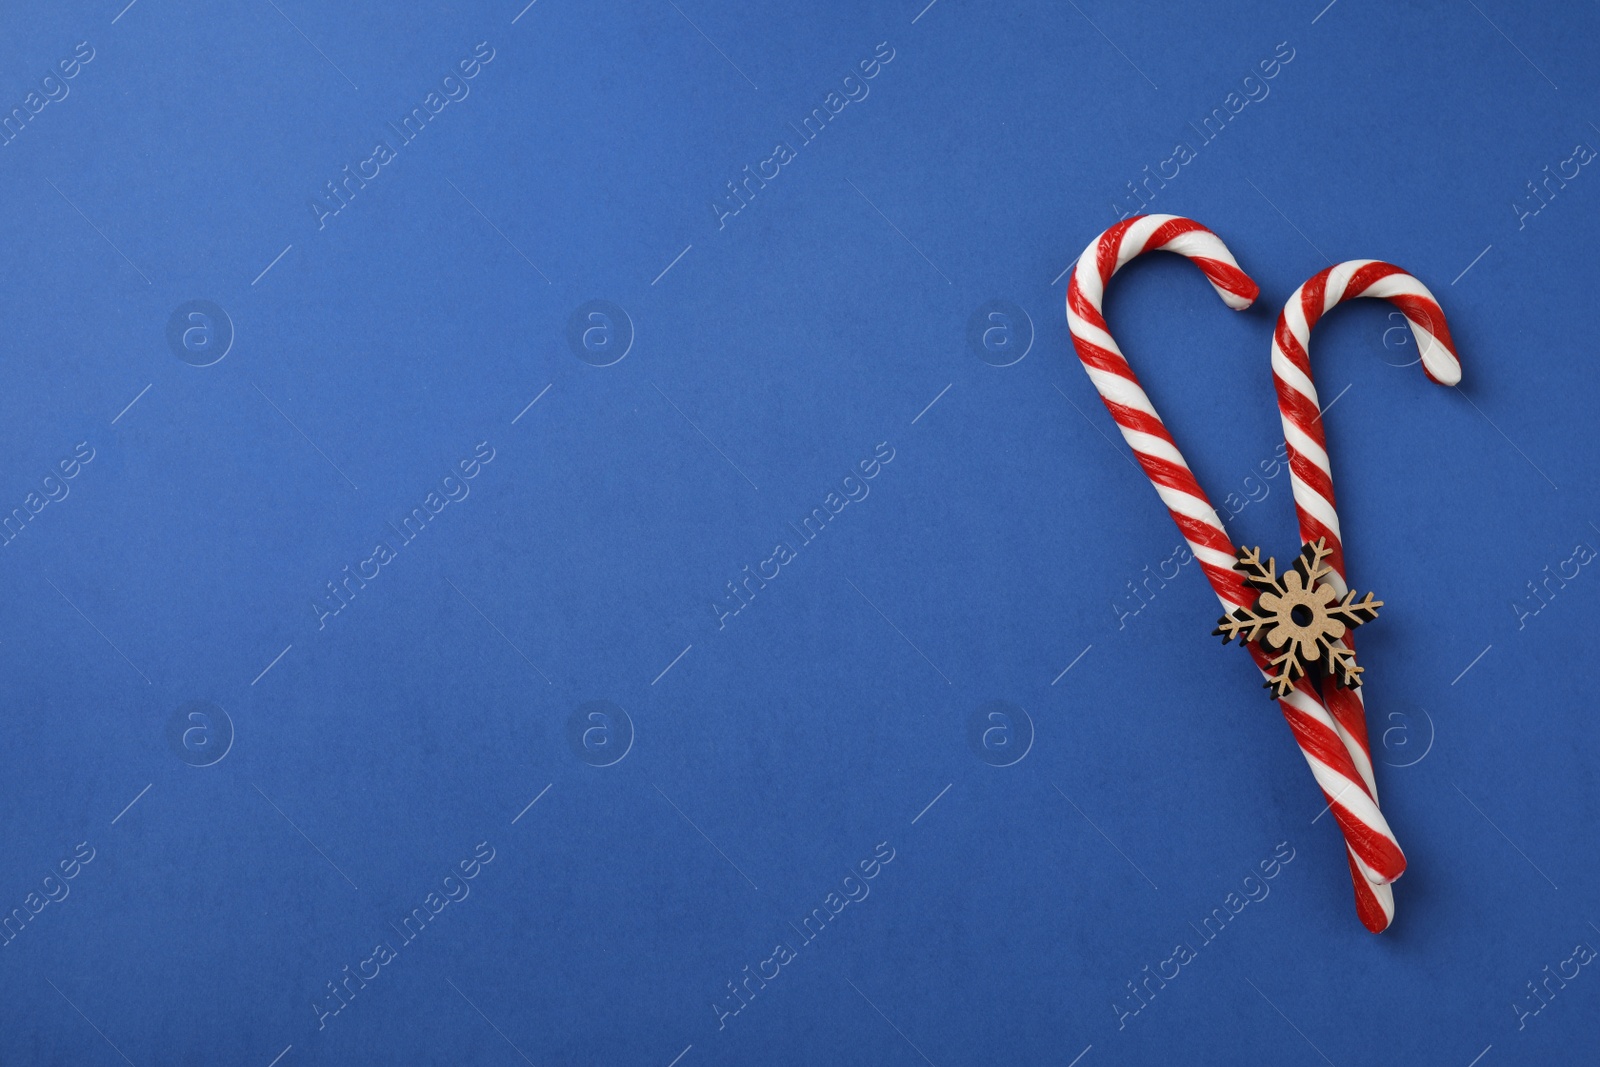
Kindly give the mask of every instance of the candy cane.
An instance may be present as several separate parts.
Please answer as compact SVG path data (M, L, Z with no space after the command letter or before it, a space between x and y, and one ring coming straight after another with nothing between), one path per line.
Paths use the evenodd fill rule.
M1329 562L1339 579L1335 586L1341 597L1345 591L1345 564L1320 407L1312 380L1307 346L1311 330L1325 313L1345 300L1361 297L1384 298L1395 304L1407 319L1418 342L1423 369L1430 379L1442 385L1456 385L1462 372L1443 312L1433 294L1416 278L1391 264L1372 260L1351 260L1323 270L1295 291L1279 317L1272 347L1272 364L1290 462L1293 493L1303 540L1311 541L1325 537L1331 551Z
M1456 385L1462 373L1443 311L1434 296L1419 280L1391 264L1370 260L1353 260L1325 269L1301 286L1290 298L1278 320L1272 347L1272 365L1290 463L1291 482L1302 540L1311 541L1326 537L1333 573L1330 583L1341 597L1346 589L1345 563L1321 411L1311 374L1308 350L1309 332L1326 312L1345 300L1361 297L1388 299L1405 314L1418 343L1423 369L1430 379L1442 385ZM1363 692L1325 683L1321 693L1371 797L1377 798L1365 718ZM1385 926L1393 917L1392 898L1379 901Z
M1226 611L1253 604L1254 596L1234 569L1234 547L1215 511L1107 329L1101 308L1106 283L1119 268L1145 251L1166 250L1186 256L1200 268L1224 302L1237 311L1249 307L1260 291L1217 237L1195 221L1168 215L1134 217L1111 227L1090 244L1076 264L1066 297L1068 325L1078 354L1119 429L1167 507ZM1380 929L1373 902L1387 892L1378 887L1404 873L1405 858L1345 744L1345 738L1309 683L1303 682L1279 705L1348 844L1360 916L1369 929ZM1266 656L1252 645L1258 668L1265 668Z

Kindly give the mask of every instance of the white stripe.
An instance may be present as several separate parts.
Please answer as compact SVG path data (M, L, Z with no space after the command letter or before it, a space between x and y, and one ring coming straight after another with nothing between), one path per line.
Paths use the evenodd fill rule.
M1285 415L1282 420L1286 442L1292 448L1301 454L1331 479L1331 470L1328 457L1324 449L1305 433L1289 416ZM1291 467L1291 474L1298 482L1298 476L1294 475Z
M1169 511L1200 522L1220 532L1225 532L1215 511L1207 502L1188 493L1162 485L1157 487L1158 492L1167 504Z
M1370 886L1374 887L1383 886L1387 887L1388 883L1384 882L1375 870L1370 867L1352 848L1351 853L1358 869Z
M1275 376L1281 379L1294 391L1306 397L1317 411L1321 410L1318 395L1312 380L1293 363L1275 340L1272 345L1271 364Z
M1138 411L1160 421L1148 397L1137 383L1125 377L1085 364L1085 369L1092 381L1103 398Z
M1332 715L1330 710L1330 716L1335 728L1351 757L1353 763L1367 788L1368 793L1376 799L1376 786L1370 756L1356 738L1347 731L1338 716ZM1330 574L1328 581L1333 586L1338 578L1337 574ZM1360 689L1349 691L1361 702ZM1337 641L1338 646L1347 647L1343 641ZM1361 709L1364 722L1364 703ZM1343 585L1342 581L1338 581L1337 585ZM1340 590L1341 597L1344 591Z
M1105 330L1082 318L1075 315L1069 315L1069 331L1073 337L1119 355L1123 355L1117 344Z
M1073 282L1089 303L1098 310L1101 306L1104 289L1098 272L1097 257L1100 239L1096 238L1078 258L1073 277Z
M1437 306L1438 302L1434 295L1421 281L1411 274L1403 272L1388 275L1376 281L1362 293L1356 295L1388 299L1395 296L1423 297Z
M1164 250L1178 253L1190 258L1196 257L1216 260L1237 268L1237 261L1222 241L1213 233L1202 231L1190 231L1177 236L1162 246Z
M1421 322L1406 315L1417 343L1420 357L1425 367L1432 377L1446 385L1454 385L1460 382L1461 368L1458 358L1429 328L1432 324Z
M1369 883L1368 888L1377 902L1385 917L1385 927L1393 923L1395 908L1392 888L1387 884L1373 884Z
M1176 447L1167 441L1144 432L1130 429L1123 429L1124 438L1134 451L1144 453L1188 469L1188 465Z
M1297 478L1292 478L1292 492L1296 505L1309 514L1325 527L1333 537L1339 541L1342 548L1342 532L1336 510L1327 500L1309 486Z
M1198 562L1225 570L1231 570L1236 563L1236 558L1205 546L1189 542L1192 553ZM1231 611L1232 605L1224 599L1223 603Z
M1377 261L1368 259L1346 260L1337 265L1331 270L1327 279L1324 296L1324 314L1347 298L1346 292L1351 278L1359 270ZM1360 296L1362 293L1350 293L1350 297Z
M1307 344L1309 336L1309 328L1304 318L1302 302L1304 289L1303 285L1294 292L1286 303L1282 313L1282 317L1291 334L1304 350L1308 351Z
M1147 251L1147 244L1155 231L1168 222L1173 220L1175 216L1157 214L1146 216L1133 223L1126 231L1119 249L1116 269L1119 269L1134 258Z

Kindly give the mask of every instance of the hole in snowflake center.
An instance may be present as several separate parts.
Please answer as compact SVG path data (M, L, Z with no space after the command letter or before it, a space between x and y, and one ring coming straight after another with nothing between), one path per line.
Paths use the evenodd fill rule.
M1310 607L1304 604L1295 604L1290 611L1290 617L1295 624L1302 627L1309 626L1315 618L1315 614Z

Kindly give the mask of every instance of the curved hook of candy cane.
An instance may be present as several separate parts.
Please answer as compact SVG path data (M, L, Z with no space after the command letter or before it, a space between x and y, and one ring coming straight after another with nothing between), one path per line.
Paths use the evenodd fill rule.
M1202 271L1223 301L1236 311L1250 307L1260 289L1243 271L1219 237L1197 222L1177 216L1157 214L1130 218L1107 229L1087 247L1076 263L1066 294L1066 316L1077 354L1123 436L1163 500L1226 610L1250 606L1255 600L1234 569L1236 558L1230 537L1108 329L1102 310L1106 283L1122 266L1147 251L1171 251L1189 258Z
M1331 551L1329 561L1338 579L1334 584L1341 596L1345 590L1345 563L1320 406L1312 378L1308 348L1310 332L1323 315L1343 301L1360 297L1384 298L1394 304L1407 319L1418 344L1423 370L1433 382L1453 386L1461 380L1461 369L1445 316L1435 297L1422 282L1393 264L1372 260L1351 260L1329 267L1303 284L1290 298L1277 322L1272 348L1272 364L1289 459L1292 487L1303 541L1325 538Z
M1233 567L1235 550L1220 520L1106 326L1101 306L1107 281L1121 266L1146 251L1167 250L1187 256L1201 269L1225 303L1237 310L1249 307L1259 291L1219 238L1195 221L1169 215L1133 217L1106 230L1079 257L1066 295L1067 316L1076 351L1122 434L1159 493L1226 611L1251 605L1255 599ZM1350 758L1333 718L1309 685L1302 685L1279 704L1350 848L1353 875L1359 862L1363 877L1357 881L1357 907L1367 928L1381 930L1383 890L1363 889L1394 879L1404 871L1405 861L1391 832ZM1254 649L1260 668L1266 658Z

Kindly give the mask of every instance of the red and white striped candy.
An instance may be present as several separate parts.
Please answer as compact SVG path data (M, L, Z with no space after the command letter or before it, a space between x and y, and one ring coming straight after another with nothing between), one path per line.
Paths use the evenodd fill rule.
M1305 283L1291 296L1277 322L1272 348L1272 364L1290 462L1293 490L1302 537L1306 542L1326 537L1331 553L1328 561L1340 579L1334 586L1343 595L1345 564L1320 407L1312 380L1308 351L1309 332L1326 312L1346 300L1362 297L1383 298L1394 304L1408 320L1418 344L1424 371L1436 383L1455 386L1461 378L1461 369L1443 312L1433 294L1416 278L1391 264L1372 260L1351 260L1327 268Z
M1196 222L1168 214L1135 217L1113 226L1091 243L1077 262L1067 293L1067 319L1077 353L1124 437L1169 510L1226 611L1251 605L1256 597L1234 569L1234 548L1216 513L1109 332L1101 308L1106 283L1121 266L1148 250L1174 251L1195 262L1227 305L1239 311L1250 306L1259 291L1218 237ZM1279 705L1348 843L1361 917L1370 930L1384 928L1374 924L1383 910L1374 898L1388 893L1379 887L1404 872L1405 858L1346 746L1346 738L1310 685L1304 681ZM1250 651L1264 671L1267 657L1254 645Z
M1302 285L1290 298L1278 320L1272 347L1272 365L1290 463L1291 480L1302 539L1309 542L1324 537L1331 551L1329 562L1335 574L1332 584L1341 597L1347 588L1344 557L1321 411L1311 374L1308 345L1310 331L1325 313L1347 299L1370 297L1388 299L1406 316L1417 342L1424 371L1433 381L1450 386L1460 382L1461 370L1443 311L1430 291L1419 280L1391 264L1370 260L1353 260L1326 269ZM1377 798L1364 711L1364 689L1349 690L1327 682L1321 693L1370 796ZM1381 909L1384 927L1393 917L1392 895L1380 894L1373 902Z

